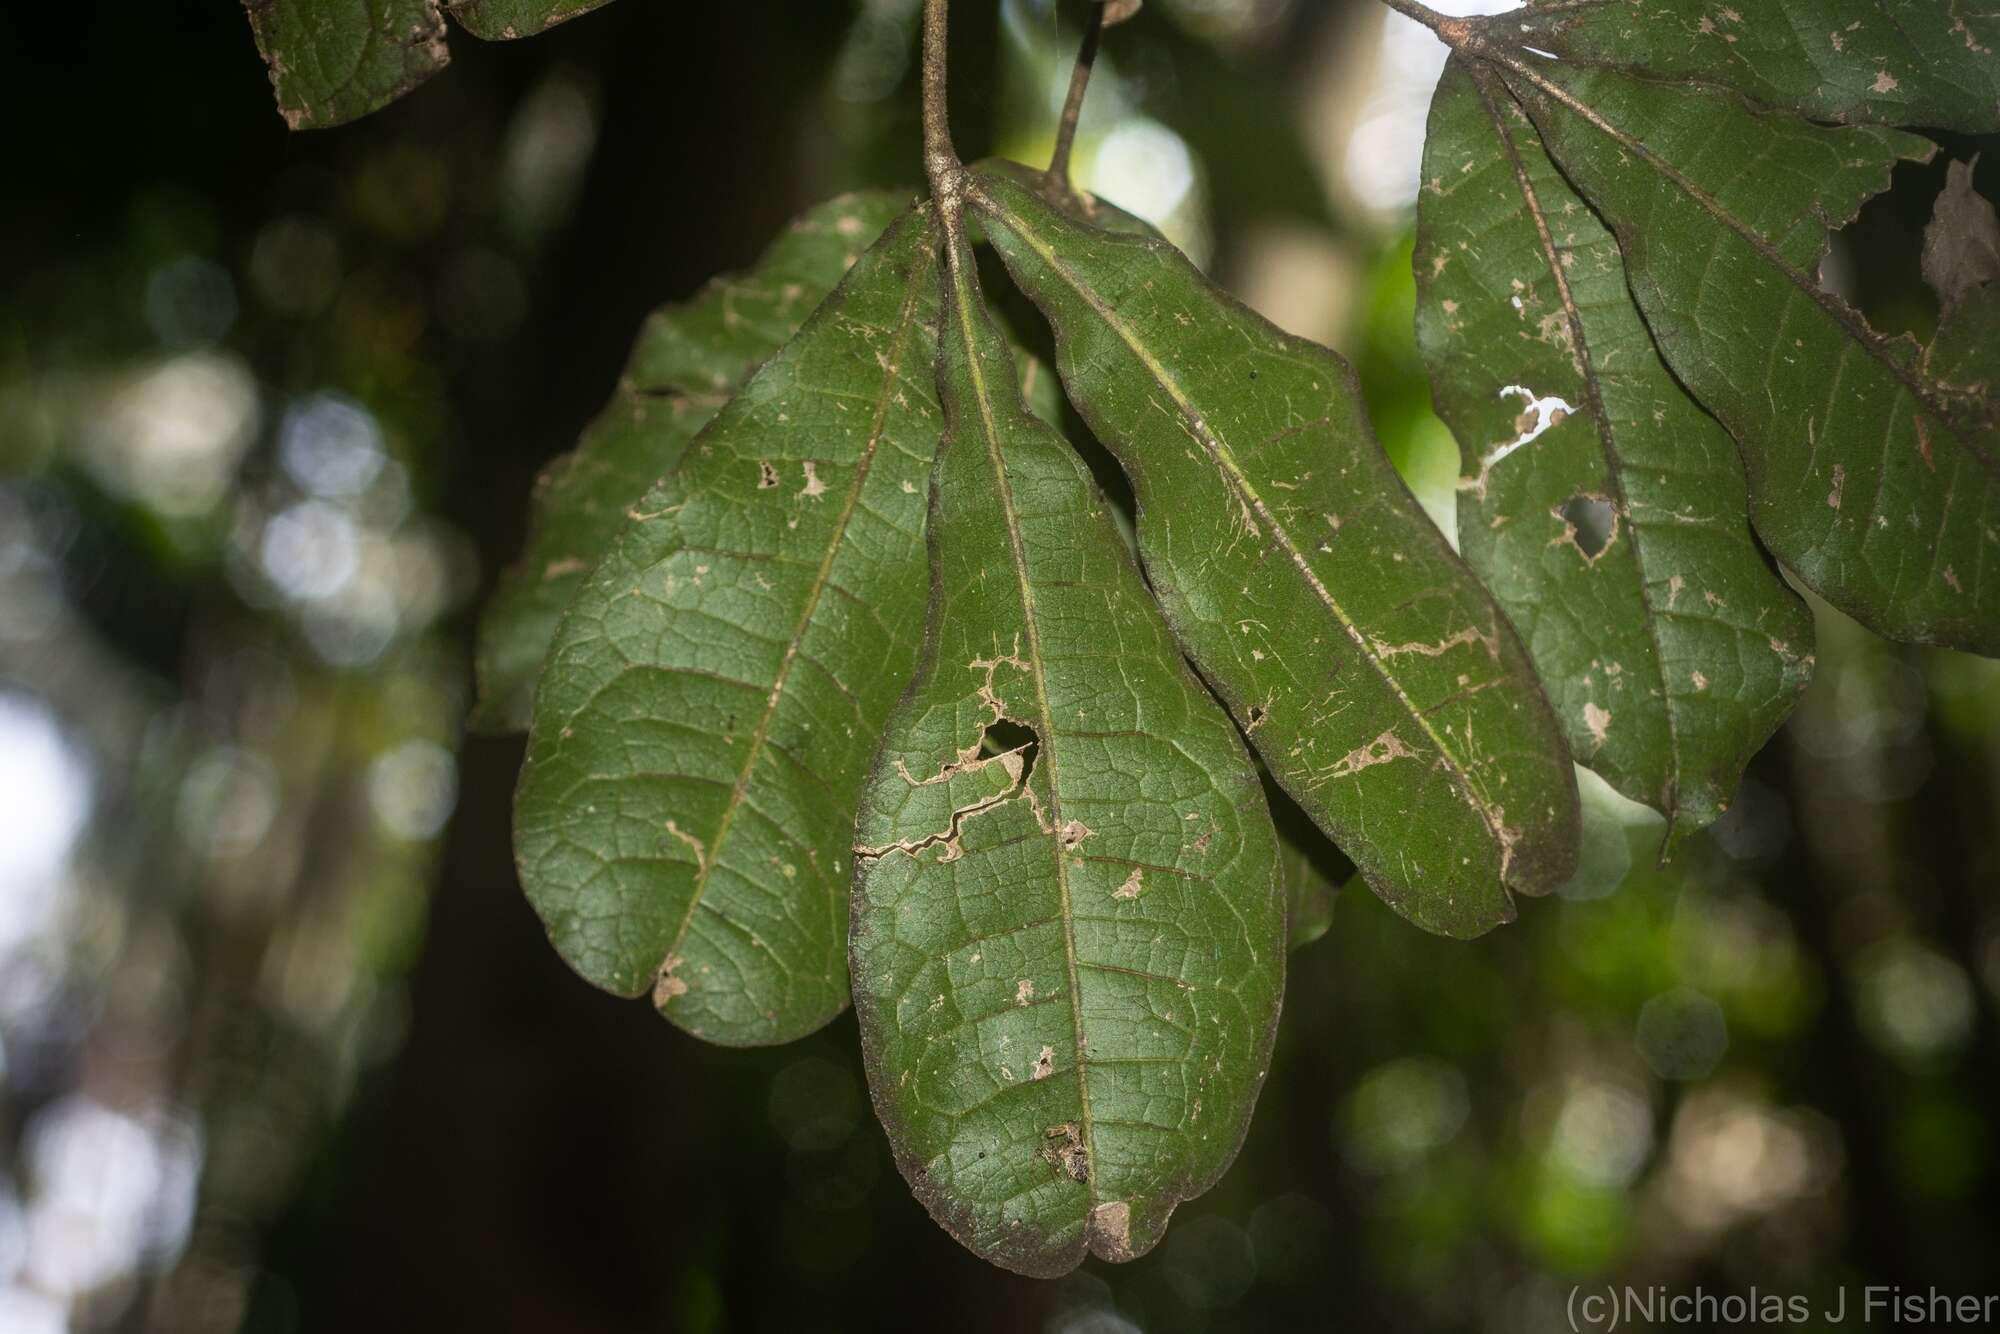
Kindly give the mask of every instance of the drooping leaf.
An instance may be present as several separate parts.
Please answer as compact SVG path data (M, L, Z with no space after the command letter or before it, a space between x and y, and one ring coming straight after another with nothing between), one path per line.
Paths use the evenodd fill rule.
M843 1008L854 801L890 710L914 669L922 622L924 491L940 425L931 373L936 309L935 230L927 208L892 225L788 344L756 373L687 449L679 467L640 501L566 614L540 684L514 816L521 880L560 953L587 979L620 995L650 993L667 1018L696 1035L727 1044L776 1043L812 1031Z
M967 249L950 263L939 375L948 427L931 494L932 604L918 681L893 716L858 818L852 968L870 1086L904 1176L940 1223L981 1256L1030 1275L1062 1274L1089 1253L1123 1261L1157 1242L1176 1203L1208 1188L1235 1155L1266 1067L1282 989L1286 922L1276 880L1276 843L1251 761L1229 721L1191 675L1074 452L1021 402L1005 343L983 309Z
M1914 341L1884 338L1815 278L1829 226L1841 224L1887 182L1897 160L1927 160L1933 146L1916 136L1874 127L1822 127L1783 113L1760 113L1729 92L1667 86L1515 52L1498 64L1561 169L1604 218L1619 240L1630 287L1663 356L1689 391L1729 429L1744 455L1758 536L1809 586L1877 632L1903 640L2000 653L2000 579L1984 575L2000 551L2000 445L1928 376Z
M1748 0L1733 7L1710 0L1545 0L1526 9L1470 22L1470 27L1499 41L1549 52L1568 63L1609 68L1664 81L1711 85L1738 91L1767 105L1830 121L1929 126L1987 133L2000 127L2000 11L1968 0Z
M1497 78L1454 56L1432 101L1419 206L1417 331L1439 413L1460 438L1464 473L1458 499L1459 546L1520 630L1577 756L1628 796L1662 812L1677 833L1702 828L1724 810L1747 762L1787 714L1811 675L1811 613L1772 568L1750 534L1743 468L1729 435L1691 400L1667 371L1629 294L1617 243L1551 164L1526 116Z
M551 27L601 7L609 0L448 0L448 7L453 18L475 36L489 40L505 40L535 35Z
M445 67L449 60L441 0L244 0L259 50L267 64L281 114L292 129L328 128L351 121L387 105ZM492 39L528 36L600 6L609 0L445 0L443 7L475 36Z
M677 463L683 449L748 374L786 342L867 246L878 237L910 199L909 192L873 191L830 199L797 218L750 271L716 278L691 300L666 306L650 315L612 399L584 433L576 450L555 460L537 481L529 538L519 561L503 573L481 618L476 661L481 694L473 724L492 731L520 730L528 724L534 687L563 611L615 534L624 513Z
M244 0L257 45L267 64L281 115L293 130L336 126L377 110L431 76L448 63L444 22L435 0Z
M1575 857L1577 810L1573 773L1558 728L1511 626L1424 515L1372 438L1348 367L1326 350L1286 335L1217 291L1176 251L1160 241L1107 234L1065 219L1017 182L980 174L969 195L1016 280L1041 307L1057 332L1059 369L1080 412L1129 473L1139 498L1139 541L1148 576L1182 645L1246 730L1278 781L1359 866L1376 892L1412 920L1444 934L1474 935L1513 916L1507 886L1538 893L1563 882Z

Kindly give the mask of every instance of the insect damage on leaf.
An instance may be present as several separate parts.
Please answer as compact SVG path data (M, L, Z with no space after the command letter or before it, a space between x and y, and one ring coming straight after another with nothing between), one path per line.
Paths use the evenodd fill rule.
M1521 630L1577 756L1625 794L1666 814L1670 839L1703 827L1723 811L1746 763L1792 707L1810 677L1810 655L1770 653L1771 639L1810 645L1811 615L1771 567L1750 533L1743 470L1729 435L1689 398L1662 363L1628 290L1617 243L1550 162L1528 117L1492 73L1458 56L1451 59L1432 103L1419 201L1417 334L1439 412L1458 436L1464 460L1458 507L1459 546Z
M535 694L533 723L516 806L516 854L523 884L562 955L586 978L621 995L652 990L669 1020L720 1043L772 1043L812 1031L843 1008L853 802L890 708L914 669L922 605L923 482L935 447L940 420L930 375L936 306L933 220L925 208L905 214L855 265L828 300L688 446L679 468L640 500L568 610ZM760 485L766 460L788 484Z
M1616 237L1630 290L1663 359L1686 389L1731 432L1744 458L1755 533L1808 586L1880 633L1906 640L2000 653L2000 582L1984 578L1990 548L2000 544L2000 449L1981 417L1937 379L1937 359L1906 338L1887 339L1817 280L1829 228L1850 221L1864 201L1885 188L1898 161L1928 161L1934 146L1914 135L1872 125L1828 126L1752 102L1712 80L1666 81L1601 59L1552 56L1504 22L1434 20L1432 29L1525 109L1543 148ZM1928 44L1945 38L1936 13L1905 5ZM1657 3L1639 26L1658 21L1668 6Z
M1513 916L1507 887L1538 893L1565 880L1575 853L1577 810L1573 770L1524 652L1493 602L1419 509L1369 432L1349 369L1329 352L1286 335L1219 293L1164 241L1100 232L1064 216L1016 180L981 172L968 195L1011 273L1056 328L1059 366L1076 407L1130 473L1140 501L1139 546L1150 580L1182 645L1243 724L1275 777L1362 869L1370 885L1397 909L1429 929L1471 936Z
M948 430L931 489L931 608L917 680L892 717L857 820L851 970L872 1094L903 1174L938 1221L978 1254L1029 1275L1063 1274L1089 1254L1124 1261L1152 1247L1177 1203L1208 1188L1235 1154L1266 1067L1282 989L1285 924L1273 834L1250 759L1230 724L1186 667L1084 468L1065 442L1021 403L1010 354L982 304L966 249L950 265L939 373Z

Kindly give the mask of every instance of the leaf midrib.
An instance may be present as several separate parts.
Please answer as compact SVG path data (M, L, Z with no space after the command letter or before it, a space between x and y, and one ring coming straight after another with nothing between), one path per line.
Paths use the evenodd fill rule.
M1990 475L2000 479L2000 461L1987 453L1952 417L1949 405L1935 400L1926 386L1889 352L1889 342L1864 323L1857 314L1788 261L1769 240L1642 142L1514 55L1480 40L1466 43L1473 57L1513 72L1656 171L1724 227L1738 235L1768 265L1773 268L1897 380L1925 414L1929 415Z
M1066 973L1071 1012L1079 1108L1079 1136L1086 1158L1086 1201L1093 1209L1098 1198L1096 1145L1088 1083L1079 970L1066 850L1063 846L1062 792L1053 715L1048 701L1038 620L1011 483L1005 466L972 320L979 295L970 289L962 264L963 238L954 234L947 239L948 266L953 287L953 304L980 413L987 452L1008 534L1010 557L1016 578L1028 643L1028 658L1041 726L1041 763L1045 765L1049 781L1049 820L1056 865L1059 915L1063 930Z
M1582 317L1569 285L1546 216L1519 149L1488 84L1488 76L1475 65L1473 84L1504 148L1525 205L1534 224L1543 258L1555 283L1585 385L1585 392L1619 511L1629 533L1629 556L1638 584L1642 617L1653 651L1648 660L1658 682L1671 759L1665 796L1666 838L1670 844L1678 818L1683 755L1674 699L1665 676L1665 655L1637 523L1632 515L1623 479L1623 466L1610 417L1604 403L1596 361L1590 349Z
M824 592L879 448L926 278L933 272L930 263L913 264L912 274L898 321L894 343L883 368L882 388L877 395L869 436L801 613L788 642L749 745L746 756L704 857L699 860L687 908L658 967L662 971L680 950L704 896L710 874L719 861L738 812L745 805L749 784L768 740L770 728L801 647Z
M968 194L1017 234L1122 340L1174 402L1185 423L1246 508L1255 514L1273 541L1279 545L1323 605L1335 616L1356 648L1392 692L1405 713L1429 739L1455 784L1485 825L1500 857L1500 879L1504 885L1513 850L1491 806L1460 760L1315 572L1268 506L1166 368L1126 322L1119 318L1056 254L1052 246L1031 231L1024 220L975 183Z

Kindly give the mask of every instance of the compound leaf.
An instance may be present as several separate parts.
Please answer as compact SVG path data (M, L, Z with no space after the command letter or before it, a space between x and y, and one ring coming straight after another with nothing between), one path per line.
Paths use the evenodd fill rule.
M1473 936L1513 916L1508 887L1540 893L1565 881L1576 853L1578 811L1573 768L1526 654L1498 607L1426 518L1372 438L1349 367L1326 350L1286 335L1217 291L1173 247L1149 238L1111 235L1070 220L1014 181L982 173L968 195L1015 279L1044 312L1057 333L1059 370L1082 416L1129 472L1140 503L1139 542L1147 573L1182 646L1237 717L1280 784L1346 852L1385 901L1429 930Z
M1417 331L1439 412L1460 439L1464 472L1458 499L1459 546L1520 630L1577 756L1626 795L1661 811L1680 834L1704 827L1725 809L1746 764L1787 714L1810 677L1813 624L1805 604L1788 589L1750 535L1743 468L1729 435L1673 381L1630 297L1617 243L1551 164L1527 116L1491 73L1454 56L1432 101L1419 206Z
M1680 380L1732 433L1744 456L1758 535L1809 586L1871 628L1897 639L2000 653L2000 577L1984 573L2000 550L2000 453L1991 430L1932 379L1913 340L1884 338L1815 277L1829 227L1845 223L1867 198L1885 188L1897 161L1929 159L1933 146L1916 136L1877 127L1822 127L1783 113L1758 112L1732 93L1655 84L1609 70L1574 68L1524 52L1490 52L1563 172L1606 220L1619 241L1631 289L1661 352Z
M727 1044L778 1043L818 1028L847 1003L846 934L854 803L884 722L914 669L922 621L924 490L941 423L931 376L936 308L935 229L928 209L916 209L889 228L789 343L753 376L634 510L566 614L540 683L515 812L517 860L523 884L562 956L587 979L620 995L647 992L668 1019L698 1036Z
M964 244L950 262L939 374L948 430L931 491L932 605L918 679L892 718L858 817L851 968L871 1089L901 1169L934 1217L977 1254L1026 1274L1056 1275L1090 1254L1126 1261L1153 1246L1177 1202L1206 1190L1234 1157L1267 1065L1282 989L1286 934L1273 831L1253 765L1233 727L1184 664L1083 465L1062 438L1022 404L1007 346L985 311Z
M1750 0L1736 8L1708 0L1545 0L1524 10L1471 23L1496 39L1551 53L1570 64L1617 69L1644 77L1733 89L1766 105L1829 121L1931 126L1973 132L2000 130L2000 12L1969 0Z
M666 306L650 315L611 400L585 431L576 449L552 462L537 481L527 542L520 560L503 573L481 618L476 657L480 696L473 725L492 731L523 730L529 721L534 686L563 611L615 534L624 513L675 466L685 446L751 371L781 347L857 259L908 203L910 192L876 191L836 197L797 217L750 271L716 278L691 300Z

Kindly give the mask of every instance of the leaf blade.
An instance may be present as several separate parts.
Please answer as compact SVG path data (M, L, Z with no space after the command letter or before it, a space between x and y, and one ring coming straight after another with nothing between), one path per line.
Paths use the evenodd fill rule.
M1417 329L1438 410L1460 440L1459 544L1526 640L1576 755L1625 794L1666 814L1670 839L1707 825L1725 809L1747 763L1789 711L1811 675L1812 617L1756 547L1747 522L1747 487L1732 439L1672 380L1629 296L1617 244L1556 170L1512 95L1461 57L1453 57L1433 99L1419 206ZM1576 520L1595 519L1608 529L1580 537Z
M648 990L668 1020L707 1040L744 1045L782 1041L816 1029L845 1006L846 918L853 804L880 726L915 666L925 480L939 416L927 375L935 314L934 231L928 210L913 210L883 236L786 347L753 376L638 507L567 613L539 688L516 807L516 857L523 884L559 951L587 979L622 996Z
M1143 1253L1160 1237L1173 1206L1213 1184L1239 1145L1274 1036L1284 966L1285 916L1276 878L1276 842L1252 765L1233 729L1182 663L1082 466L1059 436L1020 403L1006 346L980 304L966 251L949 288L940 373L949 426L932 489L933 600L923 667L890 726L858 820L852 969L871 1090L903 1173L934 1216L977 1254L1027 1274L1065 1273L1089 1252L1118 1261ZM982 755L981 738L1007 718L1026 726L1035 740ZM1118 649L1116 674L1106 673L1106 640Z
M448 8L453 18L471 34L485 40L507 40L534 35L599 8L610 0L448 0Z
M279 111L293 130L328 128L355 120L391 102L444 68L449 62L444 22L435 0L243 0L256 42L268 67Z
M1928 141L1876 127L1825 127L1751 109L1727 94L1656 87L1615 73L1509 57L1502 71L1561 166L1617 234L1635 297L1662 354L1683 382L1728 428L1744 454L1758 536L1810 587L1881 634L1907 641L2000 653L2000 580L1984 576L1989 549L2000 548L2000 453L1926 377L1913 342L1883 338L1813 277L1826 233L1884 187L1895 161L1928 159Z
M798 216L749 271L713 279L695 298L661 307L648 317L610 402L586 429L576 449L554 460L537 481L527 541L518 560L502 573L480 619L475 660L479 697L472 725L495 733L526 729L535 683L566 606L610 542L624 513L677 464L684 449L752 370L785 344L866 247L881 235L912 197L908 191L871 191L835 197Z
M1930 126L1986 133L2000 128L2000 15L1935 0L1766 0L1737 9L1696 0L1568 0L1473 23L1498 39L1550 52L1568 62L1662 80L1701 83L1738 91L1765 105L1835 122Z
M1183 646L1249 733L1276 778L1355 861L1379 896L1432 931L1473 936L1513 916L1507 885L1537 893L1563 882L1575 853L1578 814L1573 774L1558 730L1518 641L1495 605L1425 517L1367 430L1349 369L1326 351L1290 338L1213 290L1176 251L1156 241L1100 233L1066 220L1012 181L981 175L969 196L1012 274L1057 329L1059 365L1077 408L1130 474L1141 502L1140 543L1148 575ZM1381 810L1427 822L1414 842L1408 820L1385 830ZM1322 676L1319 654L1334 659L1332 680Z

